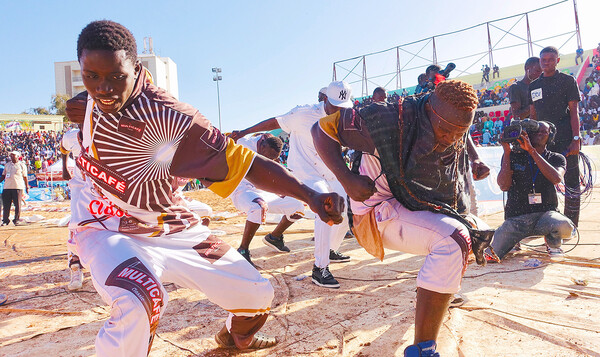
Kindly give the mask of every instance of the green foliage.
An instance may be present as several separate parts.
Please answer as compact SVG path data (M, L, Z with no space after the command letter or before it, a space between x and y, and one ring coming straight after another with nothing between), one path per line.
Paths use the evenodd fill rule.
M44 107L37 107L35 108L30 108L27 112L27 114L40 115L49 115L50 113L48 109Z
M64 94L56 94L52 96L50 110L53 114L60 115L66 115L66 103L70 98L68 95Z

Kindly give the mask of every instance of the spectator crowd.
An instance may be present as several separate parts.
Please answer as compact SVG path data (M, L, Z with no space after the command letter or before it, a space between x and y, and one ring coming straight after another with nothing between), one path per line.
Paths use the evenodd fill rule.
M596 145L600 144L600 123L599 119L600 111L600 56L597 54L600 53L600 44L598 50L599 52L594 55L591 63L592 71L589 76L585 79L581 97L582 99L578 106L581 125L581 131L584 145Z
M27 166L29 172L33 171L38 172L57 161L60 155L60 141L62 137L62 132L48 131L0 131L0 163L4 163L8 161L9 152L18 151L20 154L20 158Z

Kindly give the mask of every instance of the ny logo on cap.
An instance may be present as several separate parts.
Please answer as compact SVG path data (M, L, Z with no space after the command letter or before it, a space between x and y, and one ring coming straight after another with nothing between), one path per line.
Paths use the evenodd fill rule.
M346 90L341 90L339 94L339 99L342 100L346 100L347 92Z

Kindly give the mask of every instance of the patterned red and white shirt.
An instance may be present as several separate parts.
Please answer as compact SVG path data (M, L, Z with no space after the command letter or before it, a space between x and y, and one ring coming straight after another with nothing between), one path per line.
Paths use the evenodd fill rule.
M105 114L95 105L88 106L82 129L82 144L83 150L76 160L78 168L84 173L85 181L81 189L73 192L71 229L75 229L87 226L132 234L159 236L181 232L198 224L200 218L173 194L177 187L176 177L199 178L209 189L226 198L237 186L247 173L254 158L254 153L227 138L193 107L178 101L146 79L146 71L142 71L135 85L134 90L122 109L117 114Z

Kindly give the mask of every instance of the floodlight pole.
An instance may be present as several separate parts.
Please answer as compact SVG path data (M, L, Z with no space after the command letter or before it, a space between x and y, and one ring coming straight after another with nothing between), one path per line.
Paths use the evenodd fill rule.
M221 81L223 77L219 74L223 71L222 70L221 68L216 67L211 69L214 74L213 79L216 83L217 87L218 109L219 121L219 130L222 131L221 122L220 100L219 81Z

